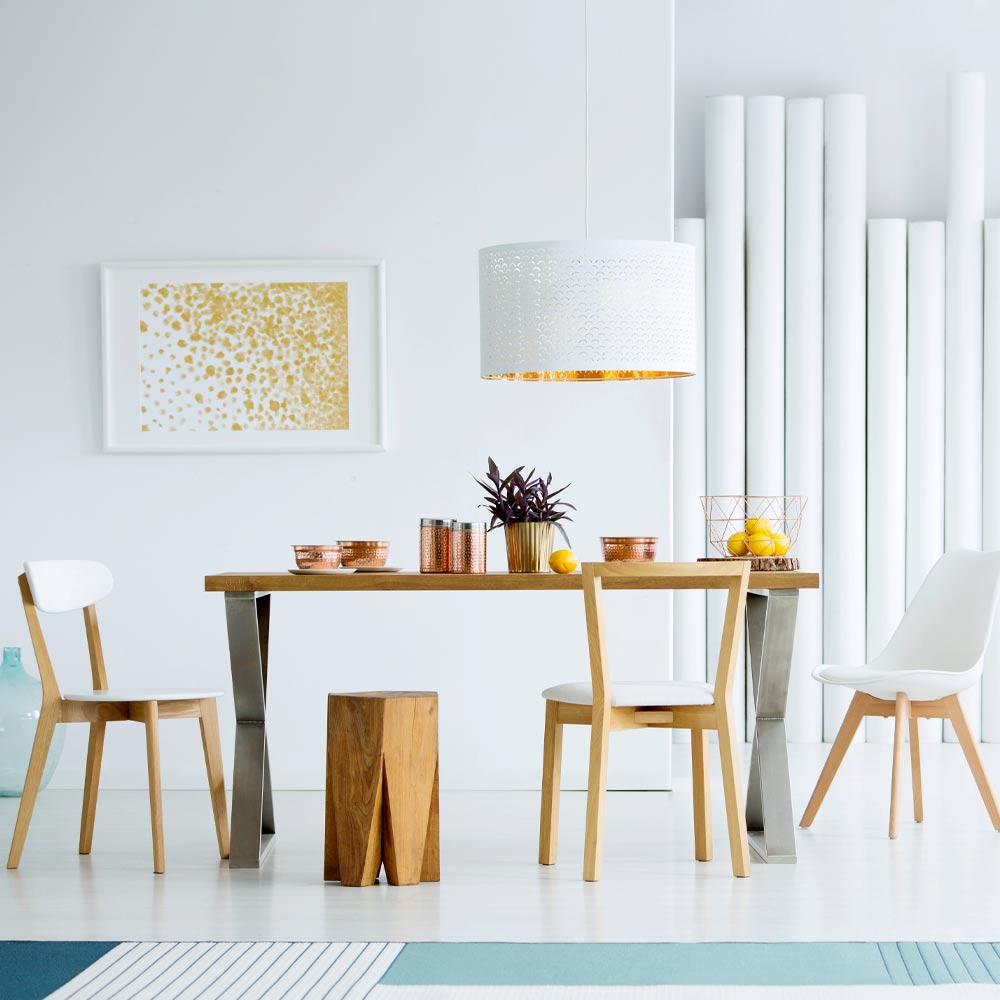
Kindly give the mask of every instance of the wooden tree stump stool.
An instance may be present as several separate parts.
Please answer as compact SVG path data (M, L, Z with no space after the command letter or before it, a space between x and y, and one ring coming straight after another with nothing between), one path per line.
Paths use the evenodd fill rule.
M374 885L383 864L390 885L407 885L440 880L438 774L438 695L433 692L400 692L379 691L328 695L328 717L324 879L350 886Z

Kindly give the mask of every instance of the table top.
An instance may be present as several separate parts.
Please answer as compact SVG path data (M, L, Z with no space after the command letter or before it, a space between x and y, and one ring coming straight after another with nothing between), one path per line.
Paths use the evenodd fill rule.
M258 572L228 572L206 575L205 590L209 592L314 592L337 591L351 592L388 591L576 591L582 590L582 575L578 572L569 574L543 573L512 574L505 571L482 574L427 574L411 571L390 573L348 572L320 575L298 575L283 571L262 571ZM818 589L819 573L800 571L772 571L768 572L751 572L749 582L750 590ZM603 589L665 589L664 581L653 578L622 580L607 576L602 581Z

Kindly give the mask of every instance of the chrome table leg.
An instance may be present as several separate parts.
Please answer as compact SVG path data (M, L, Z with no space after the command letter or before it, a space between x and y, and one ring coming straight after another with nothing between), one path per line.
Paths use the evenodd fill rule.
M272 844L274 833L274 822L266 728L266 692L270 595L227 591L225 603L236 721L236 732L232 800L230 868L258 868Z
M798 590L750 591L747 600L747 628L756 720L746 804L746 817L750 847L760 859L769 863L796 863L796 854L787 751L784 722L790 675L798 596Z

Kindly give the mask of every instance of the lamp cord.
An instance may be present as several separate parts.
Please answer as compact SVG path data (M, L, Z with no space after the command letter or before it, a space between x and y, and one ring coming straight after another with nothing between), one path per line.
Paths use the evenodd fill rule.
M584 211L585 239L589 240L590 226L590 209L589 198L590 176L590 143L589 100L589 0L584 0L583 6L584 10L584 109L585 113L584 136Z

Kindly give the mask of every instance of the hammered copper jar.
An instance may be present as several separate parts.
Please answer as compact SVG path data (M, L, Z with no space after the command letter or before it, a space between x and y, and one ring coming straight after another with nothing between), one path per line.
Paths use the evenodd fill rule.
M451 573L481 574L486 572L486 525L482 522L466 522L454 521L452 525L450 544L450 569Z
M452 521L447 519L421 518L420 523L420 573L446 573L450 571L451 531Z

